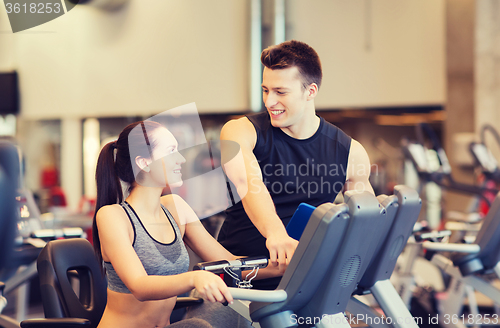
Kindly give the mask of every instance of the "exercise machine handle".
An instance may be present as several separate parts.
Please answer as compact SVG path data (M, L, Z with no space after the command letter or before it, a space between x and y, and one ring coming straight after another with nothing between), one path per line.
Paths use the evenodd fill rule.
M281 302L287 300L287 295L286 291L282 290L276 290L272 291L266 290L257 290L229 287L229 290L234 299L261 302Z
M421 241L434 240L450 236L452 231L448 230L442 230L440 231L435 231L417 232L413 233L414 239L415 237L415 241L419 242Z
M193 270L201 270L210 271L216 274L224 273L229 269L233 270L236 269L242 271L248 270L252 270L258 268L263 268L267 267L268 263L268 259L264 257L243 257L233 260L223 260L199 263L194 266Z
M456 252L473 254L477 254L480 250L480 246L476 244L466 244L444 243L437 243L426 241L422 244L424 249L435 251Z

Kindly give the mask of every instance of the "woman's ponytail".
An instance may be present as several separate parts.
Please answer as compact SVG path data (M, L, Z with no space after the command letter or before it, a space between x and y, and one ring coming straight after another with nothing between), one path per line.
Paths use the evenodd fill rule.
M150 135L154 130L163 126L157 122L151 121L140 121L127 125L120 134L117 141L106 144L101 151L97 162L96 173L97 195L95 213L94 213L92 234L93 240L94 250L98 259L102 265L103 261L99 236L96 221L96 214L101 207L114 204L121 203L124 199L121 182L128 184L128 192L131 192L135 185L134 165L131 160L130 148L135 150L133 157L140 156L146 158L150 156L148 150L144 145L146 136L152 143L152 147L156 141ZM140 124L145 128L136 128ZM144 134L143 130L147 131L147 135Z
M123 199L123 195L120 180L115 171L115 156L116 142L110 142L104 146L100 153L97 164L96 171L97 197L96 202L96 206L93 219L92 234L94 250L99 261L102 266L102 256L99 237L96 220L96 216L99 209L104 206L121 203Z

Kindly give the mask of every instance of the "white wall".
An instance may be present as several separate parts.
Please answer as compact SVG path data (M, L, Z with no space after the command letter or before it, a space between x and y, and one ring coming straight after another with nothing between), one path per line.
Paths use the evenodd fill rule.
M8 17L2 0L0 0L0 72L6 72L11 71L15 68L14 47L14 36L11 30L9 23Z
M200 112L241 112L249 109L249 13L250 5L248 0L219 0L215 1L193 0L130 0L126 8L113 13L82 5L48 23L16 34L6 33L6 13L0 9L0 69L17 68L20 73L22 97L22 115L24 119L140 115L149 116L186 103L195 102ZM320 54L324 70L324 82L316 103L318 108L441 104L445 103L444 0L287 0L289 36L310 43Z
M10 64L19 70L23 119L107 116L152 115L183 104L195 102L200 112L243 111L249 108L248 100L249 26L248 1L219 0L215 1L191 0L130 0L126 7L117 12L108 12L84 5L80 5L61 17L39 26L16 34L0 33L0 56L8 57L4 62L12 62L12 56L16 64ZM6 52L3 48L4 43L14 48Z
M316 101L317 108L327 108L377 106L390 106L440 104L445 102L445 8L444 0L327 0L288 0L289 14L288 38L294 38L310 44L318 53L322 61L324 79Z

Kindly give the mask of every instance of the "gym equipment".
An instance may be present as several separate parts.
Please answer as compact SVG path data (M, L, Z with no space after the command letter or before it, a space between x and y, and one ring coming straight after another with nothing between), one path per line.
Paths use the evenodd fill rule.
M473 225L481 221L481 215L477 214L479 207L479 199L482 199L489 208L490 202L487 196L488 193L496 194L499 190L485 186L471 185L457 182L453 177L451 172L451 168L444 150L441 146L439 140L429 124L422 123L417 126L417 134L419 142L413 142L406 139L402 139L402 149L408 162L412 163L418 175L420 182L419 190L425 191L426 207L426 218L430 227L435 230L440 226L442 214L441 201L441 189L446 189L474 196L477 197L466 214L456 211L450 211L446 214L447 220L456 222L447 222L445 229L456 231L452 237L453 242L467 238L466 234L473 234L476 227ZM424 136L427 135L432 145L432 150L428 150L424 145L426 140Z
M337 206L338 211L332 221L331 212L327 212L324 216L318 209L336 207L330 204L322 205L314 211L304 231L294 255L277 289L285 290L288 296L286 301L279 303L268 303L254 302L250 303L250 316L253 321L258 321L262 327L274 327L278 322L289 321L300 323L298 318L322 318L316 323L316 327L332 327L339 323L348 324L343 312L352 293L367 267L381 236L387 233L388 223L394 219L381 206L375 197L367 192L360 193L345 192L345 204ZM335 229L332 236L328 236L324 230L331 230L334 225L324 229L318 220L319 213L322 221L327 220L338 224L345 225L345 234L343 238L334 235L342 232L343 229ZM328 246L315 249L320 241L326 242ZM349 219L341 218L340 213L348 213Z
M439 297L430 299L424 308L430 314L429 319L433 319L433 325L438 323L446 327L455 327L476 326L480 324L500 324L499 318L500 290L490 283L493 274L500 277L500 266L498 262L500 258L500 194L497 194L492 206L485 218L474 242L467 244L460 244L441 242L436 241L447 234L443 232L431 232L430 236L434 235L434 242L429 241L417 242L410 237L404 259L400 264L400 269L397 273L397 281L396 286L402 290L402 298L409 307L411 298L403 293L414 288L416 283L411 275L411 268L416 258L421 252L422 248L426 250L425 258L442 271L444 276L451 277L444 293L439 293ZM496 312L493 316L489 313L481 313L476 298L474 291L475 289L494 301ZM432 290L424 290L424 286L418 288L416 294L421 297L426 295L435 296ZM468 299L469 315L463 313L464 299Z
M423 258L422 243L425 241L432 241L437 242L447 240L451 234L451 231L447 230L423 232L414 228L413 232L410 236L403 252L397 260L397 264L392 275L391 280L401 298L408 309L412 310L411 306L412 301L419 292L420 289L427 289L428 287L437 285L439 286L444 284L443 280L441 276L434 276L432 283L419 276L414 273L414 268L417 263L419 258Z
M395 196L378 196L379 200L389 214L396 216L387 235L381 241L375 251L375 255L357 287L355 295L363 295L372 293L386 316L385 322L390 326L399 328L408 327L418 327L406 305L399 296L395 288L389 280L396 265L397 260L413 230L421 208L421 201L417 192L409 187L399 185L395 187ZM365 319L365 322L374 327L373 322L381 322L380 315L356 298L352 297L348 304L347 309L350 313Z
M29 299L29 288L31 280L36 276L36 260L40 252L45 245L45 241L35 237L40 230L47 239L55 239L57 235L51 230L44 231L39 229L43 227L39 217L39 213L31 193L27 190L23 189L19 189L14 193L16 201L16 220L12 219L17 225L16 239L13 250L12 260L0 273L0 280L4 280L5 284L5 294L15 291L17 296L16 309L16 319L19 321L23 320L26 316ZM82 237L83 231L80 229L75 229L74 236Z
M15 201L14 210L9 217L11 224L17 225L17 231L10 236L16 236L11 258L8 264L4 266L0 273L0 279L5 282L4 293L7 294L15 290L17 294L16 311L16 318L19 322L25 318L27 310L30 280L37 275L35 262L40 252L45 245L45 241L58 238L62 238L83 237L83 231L81 228L61 229L43 229L43 224L40 219L40 214L31 192L23 187L22 178L23 172L19 149L15 144L3 142L0 145L0 157L5 158L10 158L10 165L7 174L10 179L15 183L15 187L10 195Z
M417 125L417 134L419 141L418 143L412 142L406 139L402 140L403 151L406 157L414 164L419 176L423 182L433 182L443 188L480 197L483 197L484 192L499 192L495 189L476 186L457 182L452 176L451 167L445 152L432 128L427 123L421 123ZM438 169L432 169L428 163L426 151L424 134L427 134L432 144L432 149L436 152L439 165ZM488 199L484 199L488 202Z
M0 253L0 269L4 267L10 259L14 241L15 231L16 228L14 218L17 216L14 196L20 182L14 177L17 177L16 172L18 168L17 151L13 145L6 141L0 141L0 228L0 249L5 250L4 252Z
M209 262L198 263L193 268L193 270L203 270L212 272L216 274L224 274L224 280L228 286L235 286L239 288L252 288L251 281L257 276L259 269L267 267L269 259L261 257L243 257L232 261L224 260ZM242 278L242 272L246 270L251 270L251 272L246 275L245 279Z
M81 237L83 233L82 228L73 228L59 232L53 229L39 230L43 225L39 218L40 214L31 193L23 188L22 177L22 163L19 148L11 142L1 140L0 145L0 182L1 186L0 193L1 220L4 224L4 229L0 229L0 244L2 245L0 257L0 280L4 280L0 284L0 314L5 307L8 300L3 296L15 290L17 294L16 311L16 320L0 315L0 327L19 327L18 321L25 319L28 303L28 296L30 280L37 275L36 260L40 252L45 245L45 240L54 239L58 237ZM8 263L5 259L7 255L10 259ZM42 233L45 239L39 239Z
M497 161L491 152L486 145L485 133L488 131L493 135L499 146L500 146L500 136L496 129L492 125L486 124L481 128L480 137L480 142L472 142L469 148L474 158L476 163L480 166L482 172L487 180L491 180L497 183L500 183L500 169Z
M84 239L70 239L48 242L39 256L37 262L43 306L46 319L30 319L21 322L21 327L68 327L72 326L76 327L83 326L96 327L104 310L107 295L106 290L106 281L101 272L90 243ZM76 271L76 275L79 279L79 296L75 292L71 284L69 272Z
M15 172L18 168L17 149L9 142L1 140L0 143L0 269L1 271L11 258L14 244L14 238L16 229L15 224L15 218L17 214L15 199L15 193L18 187L18 182ZM0 314L0 322L0 327L7 328L18 328L17 322L10 318ZM4 283L0 281L0 313L1 313L7 303L7 299L3 296L5 287Z
M468 325L493 324L500 324L499 312L492 316L490 322L484 321L489 317L480 314L475 297L474 290L478 291L493 300L496 305L500 304L500 290L492 285L488 280L488 275L494 274L500 279L500 193L498 193L487 215L483 220L482 226L476 237L475 243L469 244L447 244L427 242L422 243L424 248L436 252L453 252L447 255L441 253L435 254L430 261L452 277L447 292L447 298L438 300L439 323L445 327L464 327ZM466 316L461 313L466 295L469 302L470 315Z
M5 281L2 285L2 295L18 288L17 313L17 319L24 317L26 310L28 287L29 280L36 274L36 271L30 263L34 263L40 249L28 243L24 243L21 232L27 228L29 224L29 216L26 209L23 213L21 210L27 208L26 204L21 202L27 198L22 197L21 190L21 173L18 147L9 141L0 141L0 160L2 165L4 177L8 184L5 190L2 187L2 196L1 202L5 202L6 212L2 211L2 220L7 221L7 227L5 232L9 234L2 237L1 243L6 243L5 247L9 252L10 260L8 263L4 262L0 271L0 279ZM7 326L12 325L14 321L4 316L0 316L0 326ZM7 302L4 296L2 296L4 305L0 307L0 314ZM14 232L11 230L14 226Z
M386 234L394 218L395 211L387 211L372 194L367 192L359 193L348 191L345 195L345 204L335 205L331 203L322 204L314 210L301 237L297 248L285 272L279 285L275 291L252 291L258 293L268 292L269 297L281 294L285 296L281 302L257 301L249 293L253 290L240 290L239 297L252 301L251 303L236 301L231 307L249 320L263 328L276 327L295 327L305 324L309 326L314 325L319 328L328 327L350 327L349 320L345 317L344 312L351 295L365 272L380 242Z
M294 239L299 240L304 230L311 215L315 209L315 207L310 205L306 203L300 203L290 220L286 227L286 230L289 236Z
M476 179L481 186L493 188L498 188L500 184L500 169L497 161L486 144L486 133L488 130L492 134L496 141L498 146L500 146L500 136L495 128L489 124L485 124L481 129L480 136L480 142L473 142L469 145L469 149L476 163ZM479 212L483 217L488 211L490 205L480 200L479 207ZM495 198L496 194L488 191L485 196L490 202Z

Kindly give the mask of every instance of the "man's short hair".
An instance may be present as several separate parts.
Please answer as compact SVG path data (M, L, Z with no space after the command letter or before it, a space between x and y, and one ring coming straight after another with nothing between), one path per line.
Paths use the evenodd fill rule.
M318 55L314 49L308 45L306 43L294 40L290 40L267 48L261 53L261 61L264 66L270 69L284 69L295 66L298 68L304 88L315 82L319 88L321 84L322 76L321 62Z

